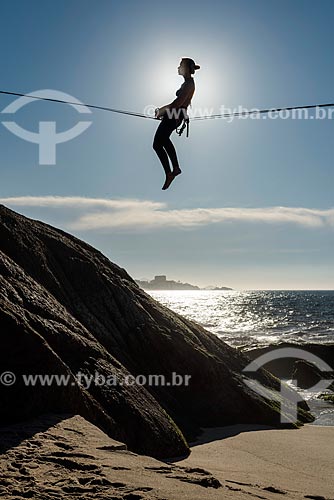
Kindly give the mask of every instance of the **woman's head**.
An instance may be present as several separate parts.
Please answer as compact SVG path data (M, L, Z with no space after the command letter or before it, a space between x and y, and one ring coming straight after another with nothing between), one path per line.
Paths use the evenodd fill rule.
M200 69L200 66L195 64L194 60L190 58L182 58L182 59L178 68L179 75L180 74L184 76L190 75L195 73L195 69L196 70Z

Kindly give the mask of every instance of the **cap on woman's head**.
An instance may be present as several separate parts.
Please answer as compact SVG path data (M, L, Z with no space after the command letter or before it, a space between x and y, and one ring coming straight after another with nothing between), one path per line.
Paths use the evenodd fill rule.
M186 62L186 65L187 63L191 74L193 74L195 71L196 70L200 69L200 66L196 64L195 63L193 59L189 58L182 58L182 61Z

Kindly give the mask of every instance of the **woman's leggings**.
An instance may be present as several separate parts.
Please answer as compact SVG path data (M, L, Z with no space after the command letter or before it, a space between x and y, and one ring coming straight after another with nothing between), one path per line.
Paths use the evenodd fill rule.
M157 154L160 160L165 171L166 175L171 173L169 158L170 158L173 168L172 170L179 169L179 166L176 151L173 144L170 139L171 134L181 123L183 119L182 112L179 118L171 117L169 118L167 114L164 115L156 131L153 143L153 148Z

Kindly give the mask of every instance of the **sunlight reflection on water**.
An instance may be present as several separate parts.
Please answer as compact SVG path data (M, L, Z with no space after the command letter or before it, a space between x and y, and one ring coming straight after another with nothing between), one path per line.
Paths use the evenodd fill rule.
M327 343L334 341L334 291L212 291L208 290L194 291L155 291L151 290L147 292L154 298L174 311L197 322L233 346L245 346L266 345L280 341Z
M234 347L251 346L264 346L282 341L292 342L300 344L312 342L317 343L334 343L334 291L184 291L179 291L148 291L152 297L174 311L200 324L208 330L214 333L227 343ZM312 412L316 418L314 425L334 425L334 406L318 398L319 394L297 388L298 392L308 403ZM291 381L287 381L291 387Z

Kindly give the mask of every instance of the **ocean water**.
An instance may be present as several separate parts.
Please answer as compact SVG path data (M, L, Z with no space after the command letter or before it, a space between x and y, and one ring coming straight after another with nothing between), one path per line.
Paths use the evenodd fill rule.
M229 344L236 347L247 346L251 347L268 345L282 341L300 343L334 343L334 291L186 291L151 291L147 292L154 298L174 311L197 322Z
M151 296L174 311L200 324L233 347L248 347L265 346L282 341L298 343L299 347L304 343L334 343L334 291L149 291ZM332 405L318 398L319 393L294 387L291 380L286 383L295 388L309 405L311 411L316 419L314 425L334 426L334 409Z

